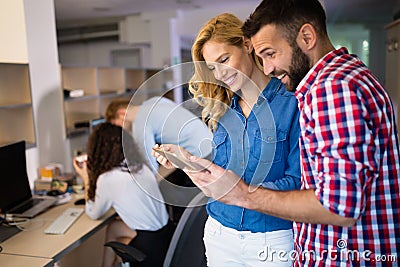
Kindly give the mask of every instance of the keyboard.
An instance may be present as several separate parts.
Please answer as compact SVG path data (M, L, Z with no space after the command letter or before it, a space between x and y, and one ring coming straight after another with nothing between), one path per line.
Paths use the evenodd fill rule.
M80 216L84 211L84 208L68 208L51 223L44 231L45 234L64 234L71 226Z

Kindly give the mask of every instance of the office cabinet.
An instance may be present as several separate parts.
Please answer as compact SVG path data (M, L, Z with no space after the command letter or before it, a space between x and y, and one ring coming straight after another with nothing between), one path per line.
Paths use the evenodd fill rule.
M132 104L138 105L145 100L153 96L162 95L167 91L166 85L172 78L172 74L168 71L160 72L160 69L136 69L116 67L89 67L61 66L61 72L62 88L64 91L64 107L65 121L67 136L70 137L75 134L88 133L88 124L91 120L103 117L107 107L113 99L120 98L132 99ZM74 92L79 94L72 96Z
M397 118L397 123L399 126L400 120L399 108L400 104L400 54L399 50L400 34L400 19L399 19L389 24L385 27L387 33L386 48L386 58L385 81L386 79L385 87L391 97L394 104L396 114Z
M107 94L124 93L125 91L124 73L124 69L120 68L111 68L102 67L104 68L99 68L97 69L98 79L99 84L98 85L100 94Z
M27 146L34 146L36 143L33 112L29 68L29 64L11 63L0 63L0 130L0 145L7 144L22 140L26 140Z
M97 80L97 69L90 67L61 67L62 88L64 91L64 102L65 122L67 134L68 135L74 132L75 125L79 123L83 123L99 117L98 91ZM81 96L71 97L65 92L78 92L78 91L82 92Z
M160 70L156 69L149 69L147 70L146 71L146 80L142 85L140 88L141 89L146 93L146 98L151 98L151 97L160 95L160 91L164 93L169 90L174 88L169 88L169 81L173 81L173 74L171 70L165 69L164 70L160 72Z

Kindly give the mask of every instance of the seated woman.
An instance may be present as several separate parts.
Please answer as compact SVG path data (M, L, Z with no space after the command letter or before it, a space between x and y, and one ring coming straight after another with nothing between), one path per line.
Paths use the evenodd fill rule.
M97 219L107 212L112 206L120 217L109 224L106 235L106 242L117 241L127 244L134 238L138 239L140 232L135 230L155 231L167 227L168 221L168 214L154 174L144 162L131 135L120 127L109 123L102 123L96 127L89 137L87 148L88 160L81 165L74 159L74 167L78 175L82 176L85 186L85 197L86 201L85 208L86 214L93 220ZM115 255L111 248L106 247L103 256L103 266L113 266L117 260Z

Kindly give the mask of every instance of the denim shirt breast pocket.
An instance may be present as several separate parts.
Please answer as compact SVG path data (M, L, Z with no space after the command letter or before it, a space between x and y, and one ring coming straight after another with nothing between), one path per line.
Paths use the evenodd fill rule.
M223 129L219 129L218 131L214 133L213 140L213 162L217 165L221 167L226 168L226 167L228 163L229 154L231 150L230 147L230 143L228 133Z
M253 151L252 153L255 158L261 162L268 163L276 163L282 161L284 154L284 144L287 138L287 132L277 129L257 129L256 134L255 132Z

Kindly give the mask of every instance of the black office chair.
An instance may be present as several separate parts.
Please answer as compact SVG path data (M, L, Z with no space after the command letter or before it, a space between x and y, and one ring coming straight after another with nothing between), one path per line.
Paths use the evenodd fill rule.
M204 226L208 216L205 206L208 199L201 191L197 196L194 197L185 210L177 226L169 246L164 262L164 267L184 267L188 266L197 267L205 267L207 266L205 254L205 249L203 241L204 230Z
M147 266L156 267L185 267L189 266L198 267L206 267L205 249L203 242L204 225L208 215L205 209L205 205L208 199L203 193L200 193L194 197L185 210L177 226L169 243L168 249L165 255L159 251L151 251L147 253L142 249L149 249L144 247L138 248L133 244L127 245L117 242L109 242L104 245L111 247L124 263L132 263L132 266L139 267Z
M160 190L167 207L170 219L172 220L175 225L177 225L185 209L190 201L197 195L202 191L198 188L187 184L186 179L190 180L184 172L178 169L164 179L160 180L159 185Z

